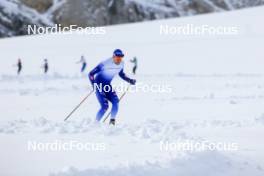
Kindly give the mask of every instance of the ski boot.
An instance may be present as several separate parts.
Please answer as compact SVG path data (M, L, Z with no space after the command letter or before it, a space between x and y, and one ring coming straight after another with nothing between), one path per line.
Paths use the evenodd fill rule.
M110 119L109 125L115 125L115 119Z

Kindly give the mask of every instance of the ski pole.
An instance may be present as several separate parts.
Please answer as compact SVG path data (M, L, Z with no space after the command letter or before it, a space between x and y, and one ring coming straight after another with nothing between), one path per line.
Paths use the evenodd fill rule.
M65 121L67 121L68 118L80 107L83 102L84 104L84 102L94 91L93 89L90 93L89 91L89 94L76 106L69 114L64 120Z
M120 102L121 101L128 91L129 90L129 86L128 86L125 92L120 96L119 101ZM103 121L104 123L106 121L111 114L111 112L109 112Z

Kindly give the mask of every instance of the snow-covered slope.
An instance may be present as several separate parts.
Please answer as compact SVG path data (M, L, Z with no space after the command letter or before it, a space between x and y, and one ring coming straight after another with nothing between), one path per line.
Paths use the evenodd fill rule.
M26 6L17 0L1 0L0 3L0 37L9 36L19 35L23 35L27 34L27 30L26 27L28 25L32 25L34 24L38 26L48 26L53 25L53 22L39 13L35 10Z
M225 176L248 175L261 176L264 172L263 134L264 130L264 96L263 92L264 86L263 51L262 44L264 40L264 25L261 21L264 14L263 6L250 9L216 14L135 24L106 27L106 35L55 35L33 36L6 39L0 40L0 109L2 113L0 120L0 152L1 158L0 175L11 176L25 175L30 176L44 176L123 175L186 176L199 175ZM67 122L62 121L74 106L78 104L91 88L87 76L79 74L79 67L76 63L81 55L86 55L89 70L102 60L110 56L114 48L122 48L126 53L126 72L132 77L129 73L132 65L127 61L134 56L139 57L139 73L135 77L139 84L156 85L166 85L172 87L172 92L158 93L140 91L136 93L129 92L121 102L117 126L112 128L105 124L94 124L93 120L99 106L93 94ZM190 35L160 35L160 24L172 26L188 24L218 26L235 26L239 28L238 35ZM45 142L68 142L73 140L80 142L104 143L106 151L42 151L36 152L28 151L28 141ZM167 141L173 143L177 141L199 143L206 141L213 142L235 143L238 148L228 151L220 150L206 151L196 151L180 150L164 151L160 150L160 141ZM44 76L40 67L44 58L48 58L50 65L50 71L48 75ZM16 76L14 65L19 57L23 60L23 70L20 76ZM119 85L122 81L117 77L113 85Z

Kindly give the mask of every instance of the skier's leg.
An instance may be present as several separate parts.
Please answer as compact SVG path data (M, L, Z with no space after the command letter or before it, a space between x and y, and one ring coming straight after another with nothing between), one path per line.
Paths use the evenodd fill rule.
M81 70L81 72L85 72L84 71L86 67L86 66L87 65L83 64Z
M98 121L100 121L107 110L109 106L108 107L108 102L106 98L104 93L99 92L99 90L97 90L96 93L96 95L101 107L97 114L96 119Z
M107 98L112 104L111 115L111 119L115 119L118 112L119 106L119 100L117 95L115 91L112 91L107 93Z
M48 65L47 67L46 65L44 68L44 72L46 75L49 69Z
M136 74L136 71L137 67L135 65L133 68L133 74Z

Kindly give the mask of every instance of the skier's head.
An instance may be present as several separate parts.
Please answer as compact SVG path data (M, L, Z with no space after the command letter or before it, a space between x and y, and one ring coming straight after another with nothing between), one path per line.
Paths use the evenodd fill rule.
M117 49L113 52L113 59L116 64L119 64L122 60L123 56L124 58L124 53L121 51L123 50Z

